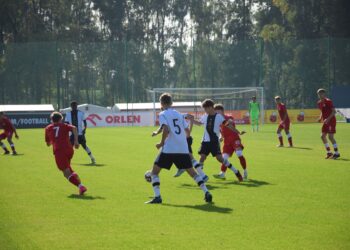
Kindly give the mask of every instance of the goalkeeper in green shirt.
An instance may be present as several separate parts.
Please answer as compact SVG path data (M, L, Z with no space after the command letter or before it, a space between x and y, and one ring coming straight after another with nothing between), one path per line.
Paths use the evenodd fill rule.
M249 102L249 111L250 121L252 126L253 132L258 131L259 129L259 125L260 109L260 105L257 101L256 103L256 98L254 95L252 98L252 101Z

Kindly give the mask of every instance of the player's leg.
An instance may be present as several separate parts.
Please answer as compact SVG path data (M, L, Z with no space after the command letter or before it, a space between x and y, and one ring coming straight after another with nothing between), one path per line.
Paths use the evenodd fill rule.
M321 137L321 139L325 147L327 152L326 159L328 159L332 157L333 155L330 149L330 147L328 143L327 137L327 133L326 132L322 132Z
M205 183L200 175L196 172L194 168L192 168L194 167L186 169L186 170L190 176L194 179L197 184L201 189L204 193L205 194L205 198L204 198L206 202L212 202L212 196L210 192L208 190L205 184Z
M259 132L259 115L257 115L256 120L256 131Z
M196 167L195 165L195 169L202 178L203 178L204 182L207 182L209 179L209 177L205 174L203 170L204 166L204 163L207 158L207 157L209 154L210 153L209 144L208 142L202 142L201 146L198 153L199 153L200 157L199 164L198 163Z
M90 149L87 145L86 143L86 139L84 135L79 135L78 140L79 140L79 144L81 144L83 148L86 152L90 158L91 159L91 163L94 164L96 163L96 161Z
M192 136L191 136L187 138L187 141L189 153L191 159L192 165L194 168L198 167L199 163L194 157L193 154L192 146L193 142L193 140ZM175 175L174 176L174 177L178 177L182 175L185 171L184 169L178 169Z
M229 159L224 159L222 154L220 153L221 154L217 154L216 157L217 160L222 163L235 174L239 181L243 181L243 178L239 171L227 160Z
M328 136L329 141L332 143L334 150L333 160L334 159L336 159L340 157L340 152L339 154L338 147L336 141L334 137L334 133L329 133Z
M288 139L289 145L291 147L293 147L293 143L291 134L289 128L286 127L285 130L286 135Z
M224 144L223 149L222 157L227 160L231 157L234 151L235 150L231 149L230 145L225 145ZM227 178L225 177L227 169L227 168L224 163L221 163L221 168L219 174L212 175L216 178L219 179L223 179Z
M15 149L15 146L12 140L12 137L13 133L9 133L7 137L7 140L11 148L12 152L13 155L17 155L17 153Z
M277 130L277 136L279 141L279 145L276 146L278 147L282 147L284 146L283 142L283 138L281 132L283 128L282 125L279 125L278 129Z
M237 156L244 171L244 175L243 175L245 180L249 179L248 178L248 173L246 160L243 154L243 148L241 147L237 147L235 151Z
M154 198L151 200L146 202L146 204L157 204L162 203L162 200L160 192L160 180L159 175L161 171L161 167L160 167L156 164L154 164L154 165L151 172L151 181L154 193Z
M5 133L1 133L3 134L0 134L0 145L4 151L4 154L8 154L10 153L6 146L2 141L6 138L6 134Z
M57 152L56 151L55 156L56 163L59 169L61 170L68 181L79 188L79 194L82 195L87 191L86 187L82 184L80 178L77 173L74 172L71 167L70 162L71 159L73 155L73 152L66 153L62 152Z

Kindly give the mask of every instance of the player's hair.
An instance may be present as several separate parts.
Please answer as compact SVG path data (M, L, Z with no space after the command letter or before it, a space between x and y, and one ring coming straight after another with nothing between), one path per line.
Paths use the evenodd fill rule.
M224 111L224 106L221 104L215 104L214 107L215 111L216 110Z
M205 99L202 103L202 106L203 108L214 107L214 103L215 104L213 100L209 99Z
M71 108L73 106L77 106L78 104L78 102L76 101L72 101L70 104Z
M275 100L281 100L281 97L279 96L275 96Z
M256 96L252 96L252 99L256 99Z
M4 112L2 111L0 111L0 116L3 116L4 114Z
M322 93L326 93L326 90L322 88L321 88L317 90L317 94Z
M168 93L164 93L160 96L159 100L162 104L167 105L172 105L172 96Z
M62 120L63 118L62 114L59 112L53 112L51 115L51 120L54 122L58 122Z

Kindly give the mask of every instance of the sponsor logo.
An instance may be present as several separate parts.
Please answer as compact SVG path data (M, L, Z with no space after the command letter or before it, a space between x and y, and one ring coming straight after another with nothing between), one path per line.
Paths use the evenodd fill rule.
M141 124L141 115L108 115L104 117L100 117L102 116L95 114L91 114L85 119L88 121L94 126L97 126L99 122L102 122L108 124L128 124L132 123Z

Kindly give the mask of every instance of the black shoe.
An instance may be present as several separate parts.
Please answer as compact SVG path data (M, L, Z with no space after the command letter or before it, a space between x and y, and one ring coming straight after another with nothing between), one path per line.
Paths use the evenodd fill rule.
M161 204L162 203L162 199L161 196L156 196L158 197L155 197L151 200L144 203L146 204Z
M339 153L335 153L332 158L333 159L337 159L341 156L340 155Z
M13 150L12 155L17 155L17 153L18 152L14 151Z
M213 198L210 192L209 191L205 193L205 198L204 198L206 202L211 203Z
M9 151L5 151L3 154L3 155L7 155L11 153Z

